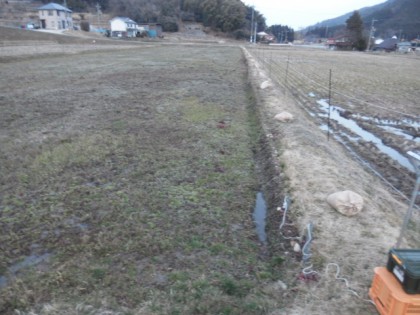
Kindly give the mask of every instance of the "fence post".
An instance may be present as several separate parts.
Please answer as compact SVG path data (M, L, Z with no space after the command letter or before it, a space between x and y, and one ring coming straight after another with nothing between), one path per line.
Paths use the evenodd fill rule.
M329 142L330 136L330 125L331 107L331 94L332 76L332 69L330 69L329 76L329 89L328 106L328 125L327 138Z
M285 95L287 91L288 76L289 64L289 57L290 55L288 54L286 66L285 81Z
M270 79L272 78L271 73L272 75L272 51L270 52L269 67L269 75Z

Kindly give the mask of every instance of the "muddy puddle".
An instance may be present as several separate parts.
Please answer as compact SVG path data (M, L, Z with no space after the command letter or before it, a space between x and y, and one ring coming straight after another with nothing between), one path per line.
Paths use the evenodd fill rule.
M254 209L253 213L253 217L256 228L257 235L261 244L266 245L267 245L267 237L265 229L266 227L267 205L262 192L258 192L256 195L256 200Z
M362 128L357 121L343 116L345 110L337 106L333 106L329 107L327 100L322 99L317 101L318 106L321 111L318 116L327 119L329 114L331 120L334 121L351 132L349 134L340 130L340 134L346 136L350 141L357 142L361 140L372 143L377 149L406 169L414 173L414 167L406 156L393 148L385 144L381 138L374 134ZM409 134L404 131L404 129L400 129L394 126L388 126L391 124L395 124L395 122L378 120L374 123L383 129L403 137L408 140L412 140L415 142L420 144L420 138ZM406 122L415 128L418 123L413 121L408 121ZM363 120L371 121L375 120L373 118L363 117ZM328 130L328 126L322 125L320 129Z
M19 277L19 274L24 272L30 268L36 268L39 270L44 269L48 269L48 264L52 254L43 249L40 244L35 243L30 246L30 255L24 257L10 266L5 270L4 274L0 274L0 289L6 287L14 278ZM58 237L70 230L75 233L85 233L90 227L88 224L84 223L78 217L71 217L63 220L63 227L54 229L50 231L43 231L41 234L41 240L44 240L50 237Z
M49 253L45 253L41 255L33 254L27 256L22 260L10 266L7 270L6 274L0 276L0 288L6 287L10 279L16 277L19 272L25 269L36 266L44 262L48 262L51 256L51 254Z

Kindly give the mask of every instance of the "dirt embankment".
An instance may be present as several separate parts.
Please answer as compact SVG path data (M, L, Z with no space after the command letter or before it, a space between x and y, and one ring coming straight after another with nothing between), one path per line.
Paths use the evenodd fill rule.
M399 234L399 229L407 206L393 195L381 181L368 172L349 156L348 152L339 144L333 141L328 141L325 135L311 119L307 113L273 83L255 59L245 50L249 65L252 81L257 95L261 117L267 131L266 140L277 156L272 159L279 173L285 193L289 194L292 200L289 214L297 230L303 235L308 224L314 225L311 262L317 274L317 281L298 282L294 306L286 312L288 314L375 314L375 310L370 302L367 294L373 277L373 269L386 263L388 250L393 246ZM327 204L326 199L329 194L344 190L351 190L361 195L365 203L363 211L355 217L345 217L334 210ZM274 120L274 116L284 110L294 115L293 122L283 123ZM270 226L277 231L268 232L272 235L270 242L275 243L284 241L278 230L279 221ZM343 281L335 280L336 271L340 271L338 276L346 278L351 289ZM275 199L276 204L271 204L269 212L273 213L281 204ZM273 195L278 194L275 186L270 188ZM414 245L410 241L403 246ZM274 314L286 314L283 310Z

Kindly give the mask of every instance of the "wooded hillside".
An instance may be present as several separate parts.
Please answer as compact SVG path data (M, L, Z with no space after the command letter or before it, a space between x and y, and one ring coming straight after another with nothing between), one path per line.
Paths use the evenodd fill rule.
M178 31L179 21L192 21L201 23L215 31L229 33L233 35L237 38L244 38L250 35L252 12L252 7L247 6L239 0L132 0L68 0L67 4L74 12L83 11L89 8L95 8L98 2L103 12L118 16L127 16L139 23L161 23L165 31ZM254 13L254 20L258 25L257 30L261 31L266 28L265 19L262 14L255 10Z
M420 10L420 0L389 0L385 2L374 6L363 8L358 10L363 20L365 29L368 33L369 30L374 19L375 34L376 37L388 38L396 35L399 39L411 40L418 37L420 29L420 20L419 16ZM321 37L332 37L336 34L342 31L345 27L346 20L354 13L350 12L346 14L333 19L329 19L308 28L308 31L312 34L316 34Z

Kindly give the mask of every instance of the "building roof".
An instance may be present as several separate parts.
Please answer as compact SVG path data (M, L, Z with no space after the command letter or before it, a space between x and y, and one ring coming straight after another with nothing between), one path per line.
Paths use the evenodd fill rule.
M111 20L114 20L118 19L124 21L126 23L138 24L138 23L127 17L116 17Z
M56 3L52 3L52 2L38 8L38 10L54 10L70 12L71 13L72 11L65 7Z
M385 40L379 44L374 46L374 49L395 49L396 45L397 47L398 39L396 38L390 38Z

